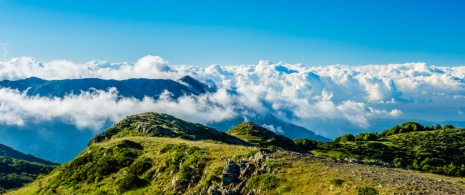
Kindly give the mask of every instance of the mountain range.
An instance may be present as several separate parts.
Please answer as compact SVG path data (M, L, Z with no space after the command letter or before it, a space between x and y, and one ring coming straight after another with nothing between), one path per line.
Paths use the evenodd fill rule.
M214 84L208 83L203 83L190 76L185 76L175 81L167 79L144 79L112 80L106 80L95 78L72 79L62 80L45 80L34 77L15 81L6 80L0 81L0 88L11 89L24 93L29 97L62 98L72 96L76 96L85 93L91 93L99 90L106 91L114 88L117 92L118 98L134 98L140 100L147 98L152 98L155 102L164 94L168 94L170 99L176 100L181 97L191 97L195 98L203 94L215 92L217 88ZM65 162L70 160L80 151L86 147L83 141L88 140L94 135L113 125L114 121L103 121L103 126L98 129L91 129L73 126L72 121L65 121L57 119L52 119L47 121L36 120L32 120L32 124L22 126L7 124L1 126L0 131L4 136L0 138L0 143L11 145L23 151L57 162ZM303 127L285 121L276 117L272 113L264 114L259 114L252 111L242 112L238 111L243 115L234 116L220 121L211 121L204 124L223 131L227 130L241 122L248 121L253 122L274 131L276 133L293 139L298 138L309 138L321 141L330 141L330 139L319 135ZM234 94L234 91L228 91L228 93Z

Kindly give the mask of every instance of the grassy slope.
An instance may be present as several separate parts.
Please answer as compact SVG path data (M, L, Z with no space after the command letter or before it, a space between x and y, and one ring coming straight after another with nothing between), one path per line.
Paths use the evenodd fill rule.
M420 181L429 181L433 182L440 179L448 183L450 187L465 189L464 183L459 183L462 179L429 174L421 174L417 172L398 169L390 169L373 166L344 163L335 163L330 160L299 156L295 153L282 151L275 154L270 160L275 164L274 169L278 168L275 174L281 180L276 188L261 191L266 194L274 194L280 192L284 194L356 194L357 187L364 186L372 186L380 190L381 194L391 194L395 192L401 192L416 191L405 185L412 176L424 178ZM123 140L130 140L141 144L144 148L138 158L148 157L152 159L153 167L145 173L139 174L140 178L144 178L150 170L155 171L160 168L169 156L169 153L159 153L168 144L185 144L190 147L198 147L205 151L208 157L203 174L198 184L183 193L186 194L198 192L202 187L207 188L209 180L215 182L215 176L218 176L225 164L225 158L238 159L258 150L256 147L251 147L214 143L206 141L190 141L177 138L131 137L129 138L119 138L94 145L102 150L104 148L113 148ZM123 168L99 181L85 183L81 182L75 185L61 185L55 188L55 192L61 194L70 194L74 192L78 194L102 194L106 193L113 194L118 191L117 183L127 174L128 168ZM140 188L124 192L128 194L157 194L165 190L165 194L176 194L177 189L170 183L175 175L179 177L180 172L166 173L162 171L156 178L150 177L148 184ZM53 194L53 189L46 189L59 179L58 175L65 170L68 164L64 164L48 175L16 191L12 191L6 194L23 194L46 193ZM331 181L338 178L346 181L340 186L331 185ZM403 178L408 180L397 182L391 181L392 178ZM89 148L80 154L81 157L89 152ZM363 175L362 179L359 175Z
M40 174L46 174L53 170L58 164L47 161L28 154L25 154L15 150L7 146L0 144L0 192L6 190L14 188L18 188L29 182L33 181Z
M164 161L169 157L169 153L160 154L160 150L168 144L186 144L189 146L195 146L205 150L211 159L207 161L206 168L204 169L205 173L199 185L191 190L198 190L205 183L207 179L212 177L212 175L218 175L218 170L223 168L225 159L232 158L230 159L239 158L248 154L253 151L257 151L257 148L215 143L208 141L190 141L178 138L133 137L127 138L119 138L93 145L99 148L110 148L114 147L122 140L130 140L141 144L144 149L138 159L145 157L152 159L153 164L152 171L155 171L162 166ZM97 194L104 191L109 192L113 192L118 191L114 181L121 178L125 173L126 169L122 168L117 172L111 174L98 182L90 182L86 184L70 185L66 187L62 186L56 188L56 192L63 194L70 194L74 192L78 194L84 194L93 193ZM162 172L156 180L150 179L151 185L145 186L131 192L127 194L156 194L167 187L167 194L174 194L177 190L168 183L172 180L173 174ZM36 181L19 190L11 192L11 194L29 194L39 192L41 186L44 188L40 192L45 193L47 186L56 180L58 175L70 163L66 163L52 172L51 174L38 181ZM84 155L90 150L87 147L75 160Z
M438 130L415 132L402 133L388 136L377 141L351 141L336 143L323 143L316 149L311 152L315 154L319 155L337 158L343 158L348 157L362 159L372 159L387 162L394 163L395 159L398 158L396 164L400 164L405 167L412 169L421 170L428 172L437 173L454 176L464 175L465 171L462 167L465 163L465 133L465 129L447 129L443 130ZM451 164L455 167L452 172L445 170L450 168Z
M231 129L225 132L232 136L236 137L249 143L257 146L264 147L279 147L286 150L301 151L301 148L299 147L290 139L281 135L278 135L271 131L267 129L255 124L251 122L244 122L237 125Z

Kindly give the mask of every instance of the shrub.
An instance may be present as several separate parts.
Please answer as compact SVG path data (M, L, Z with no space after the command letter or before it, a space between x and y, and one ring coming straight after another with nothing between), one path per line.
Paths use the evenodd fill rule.
M299 146L305 150L310 150L316 148L316 147L318 144L318 142L314 140L306 139L296 139L295 138L294 143Z
M120 193L128 190L137 188L146 185L147 183L146 181L141 179L136 175L132 173L126 173L126 175L115 183L117 189Z
M345 181L341 179L336 178L336 179L331 180L330 183L331 185L338 186L342 186L342 185Z
M361 187L357 188L357 195L377 195L379 194L378 190L374 189L376 188L370 187L366 186L368 187Z
M152 161L150 158L146 157L140 157L142 158L138 158L133 164L132 163L128 169L128 172L138 175L140 175L144 173L152 167Z

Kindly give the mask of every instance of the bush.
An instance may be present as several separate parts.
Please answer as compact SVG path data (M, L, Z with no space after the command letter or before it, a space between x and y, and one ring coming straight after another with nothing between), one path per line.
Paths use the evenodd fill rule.
M150 158L146 157L140 157L142 158L138 158L133 164L132 163L128 169L128 172L138 175L140 175L144 173L152 167L152 161Z
M378 190L374 189L376 188L370 187L360 187L358 188L357 189L357 195L377 195L379 194Z
M246 186L249 189L258 189L258 188L266 190L276 188L278 185L280 181L280 180L276 175L270 174L264 174L262 175L254 176L247 181Z
M331 180L330 183L331 185L338 186L342 186L342 185L345 181L341 179L336 178L336 179Z
M294 143L299 146L305 150L310 150L316 148L316 147L318 144L318 142L314 140L306 139L296 139L295 138Z
M147 183L146 181L141 179L136 175L132 173L127 173L125 176L116 182L115 183L116 186L119 192L124 192L128 190L137 188L146 185Z
M345 134L340 137L335 138L334 142L344 142L351 141L355 141L355 136L354 136L351 134Z

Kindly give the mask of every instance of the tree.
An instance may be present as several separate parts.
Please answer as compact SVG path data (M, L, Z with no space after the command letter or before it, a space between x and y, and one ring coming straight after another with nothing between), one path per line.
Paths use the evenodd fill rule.
M295 138L294 143L297 145L306 150L310 150L316 148L318 144L318 142L314 140L306 139L296 139Z
M450 124L445 124L447 125L444 125L443 129L454 129L455 127L454 126Z
M436 130L438 130L442 128L440 124L436 124L434 128Z
M367 133L363 138L364 141L376 141L377 139L377 135L373 133Z
M351 141L355 141L355 137L351 134L345 134L339 137L336 137L334 140L334 142L344 142Z

